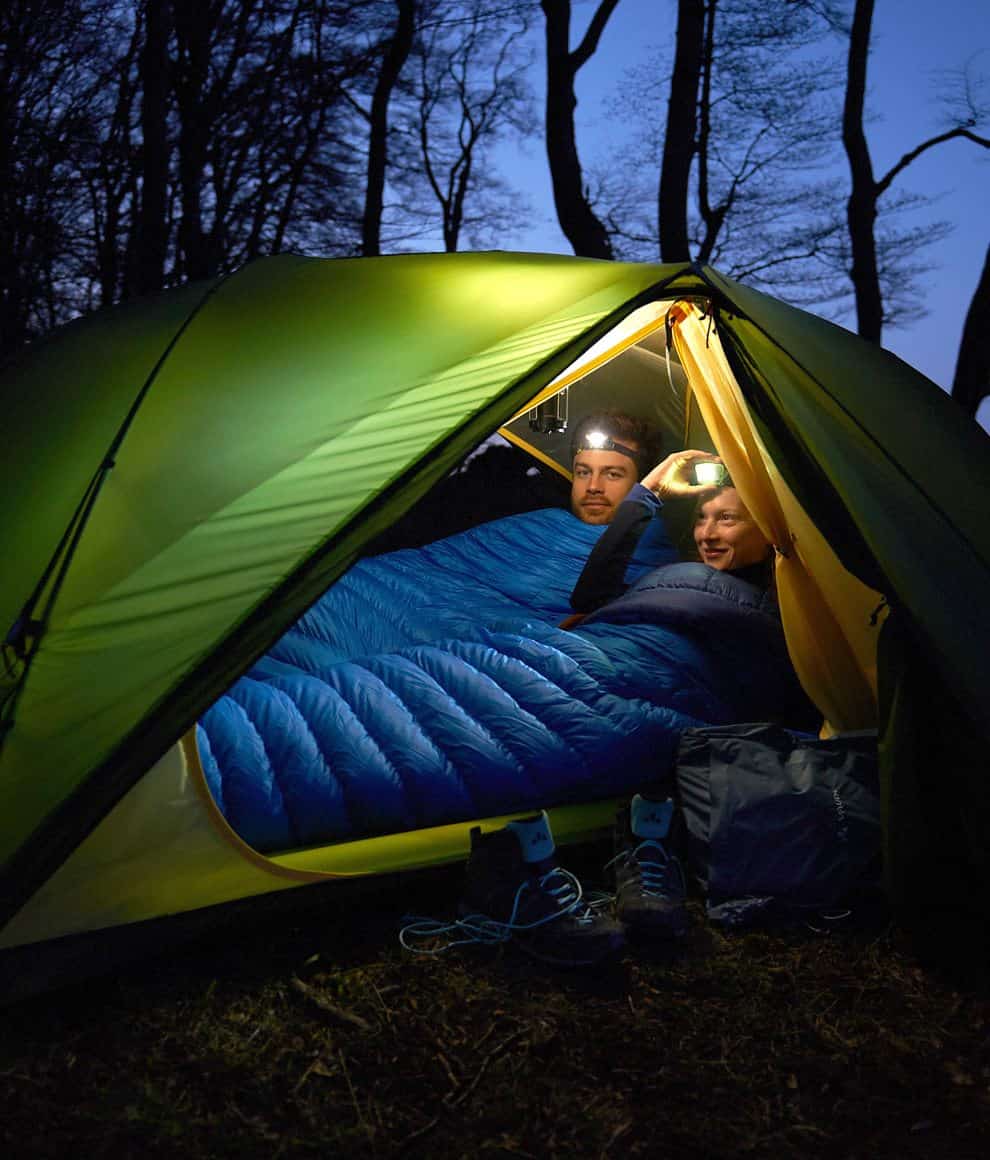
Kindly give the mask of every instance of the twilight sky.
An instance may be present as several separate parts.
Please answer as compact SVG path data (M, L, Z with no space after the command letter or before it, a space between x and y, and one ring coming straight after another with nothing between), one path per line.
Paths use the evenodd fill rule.
M874 17L874 46L869 69L871 121L867 130L876 176L881 176L903 154L942 128L934 95L938 70L958 69L971 57L990 90L990 0L878 0ZM933 265L925 301L919 301L916 322L885 331L883 345L948 390L951 384L963 321L990 242L990 153L967 141L953 141L931 150L901 175L894 187L938 198L934 205L913 219L922 223L926 217L948 221L956 228L946 240L931 247L926 256ZM675 12L674 0L621 0L604 34L597 53L578 75L578 134L583 161L607 157L608 135L615 129L606 105L621 85L624 69L666 44L665 59L671 58ZM556 223L545 159L540 142L530 142L513 166L515 183L527 194L534 211L528 228L524 225L503 240L503 248L567 253L571 251ZM592 9L588 3L574 3L572 48L582 35ZM542 60L534 71L535 83L542 103ZM539 47L543 33L541 18L535 30ZM985 402L980 417L986 427L988 407ZM854 329L852 316L840 320ZM847 176L843 154L839 172Z

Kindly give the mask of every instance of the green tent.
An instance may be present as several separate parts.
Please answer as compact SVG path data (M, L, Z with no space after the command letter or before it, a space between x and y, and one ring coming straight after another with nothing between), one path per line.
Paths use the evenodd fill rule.
M173 778L183 777L195 720L352 562L488 434L503 429L543 392L605 375L620 348L656 364L642 379L684 439L691 432L691 407L662 402L675 387L662 335L670 301L693 303L724 354L729 375L771 471L865 592L885 598L883 628L868 638L879 686L889 881L906 914L929 918L987 897L990 806L984 755L990 742L990 520L988 438L936 386L890 355L832 325L703 269L493 253L322 260L285 256L259 261L231 276L95 315L58 330L0 378L7 467L0 528L6 555L0 605L4 663L0 672L0 948L198 908L338 874L355 875L461 857L468 826L321 851L264 859L217 836L208 802L195 796L177 829L159 833ZM564 831L580 836L604 818L592 809L567 815Z

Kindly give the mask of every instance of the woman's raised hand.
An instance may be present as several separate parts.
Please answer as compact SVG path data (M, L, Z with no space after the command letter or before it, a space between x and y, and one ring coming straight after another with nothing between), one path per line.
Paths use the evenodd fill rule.
M693 477L692 470L698 462L722 463L721 459L709 452L687 449L670 454L650 471L641 481L642 485L650 489L661 499L691 496L711 487L710 483L697 483Z

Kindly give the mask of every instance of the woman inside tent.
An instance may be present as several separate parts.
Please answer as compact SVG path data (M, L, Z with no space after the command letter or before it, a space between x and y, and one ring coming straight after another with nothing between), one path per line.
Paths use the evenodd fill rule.
M651 493L659 507L667 500L696 496L692 531L698 560L709 567L734 576L765 591L772 587L773 548L757 525L720 461L705 452L689 450L670 454L641 480L638 494ZM596 545L571 594L571 604L577 614L568 626L623 594L628 587L623 581L629 559L652 514L644 503L638 507L627 504ZM699 468L698 474L709 471L714 482L712 487L699 491L698 482L689 478Z

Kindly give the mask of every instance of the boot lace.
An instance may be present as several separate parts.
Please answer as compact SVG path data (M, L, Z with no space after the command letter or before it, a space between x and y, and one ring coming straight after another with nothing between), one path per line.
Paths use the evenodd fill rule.
M586 898L581 883L575 875L560 867L554 867L535 880L522 882L515 893L508 918L502 921L480 913L469 914L454 920L445 920L419 916L405 916L399 935L400 946L414 953L435 956L464 945L493 945L506 942L516 934L527 932L569 916L580 924L589 926L595 922L597 911L609 902L607 898ZM520 912L535 891L549 899L550 904L544 912L529 920L520 918Z
M671 877L680 875L680 864L666 849L661 842L653 839L644 839L632 850L622 851L607 863L604 869L619 868L638 878L643 893L653 897L662 898L668 893Z

